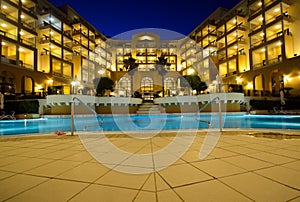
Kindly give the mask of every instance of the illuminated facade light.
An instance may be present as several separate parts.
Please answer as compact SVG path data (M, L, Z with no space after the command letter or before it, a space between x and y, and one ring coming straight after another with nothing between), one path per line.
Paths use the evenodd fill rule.
M195 73L195 70L193 68L189 68L191 69L188 69L187 73L189 74L187 75L191 75Z

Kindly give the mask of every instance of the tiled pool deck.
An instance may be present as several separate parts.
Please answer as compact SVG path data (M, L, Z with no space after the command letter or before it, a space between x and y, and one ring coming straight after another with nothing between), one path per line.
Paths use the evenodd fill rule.
M300 138L286 139L277 139L249 136L247 131L225 131L211 154L203 160L198 160L199 150L205 137L206 132L199 132L189 150L174 164L164 169L148 174L125 174L108 168L96 161L86 150L78 136L57 136L53 134L38 136L21 136L14 138L0 137L0 201L7 201L119 201L164 201L284 201L300 201ZM109 135L109 140L121 149L130 152L152 153L165 147L175 136L171 133L162 133L149 139L135 139L121 135ZM300 132L293 132L299 136Z

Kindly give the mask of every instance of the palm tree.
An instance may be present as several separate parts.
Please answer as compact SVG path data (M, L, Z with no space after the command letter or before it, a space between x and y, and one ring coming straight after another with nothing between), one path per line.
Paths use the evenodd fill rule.
M139 65L140 64L136 63L136 59L134 58L130 55L131 56L127 59L125 59L123 60L124 66L123 64L124 68L128 71L128 73L131 77L131 94L133 97L133 76Z
M167 57L166 59L164 55L160 55L162 56L158 57L158 60L156 60L156 66L155 64L156 70L158 70L159 75L162 77L162 97L164 97L164 77L167 73L167 69L166 71L165 66L170 66L170 63L167 62Z
M181 81L181 86L187 87L191 87L192 89L197 91L197 94L200 94L202 90L203 91L207 89L207 86L205 82L201 81L200 77L197 75L184 75L186 76L181 77L185 80Z

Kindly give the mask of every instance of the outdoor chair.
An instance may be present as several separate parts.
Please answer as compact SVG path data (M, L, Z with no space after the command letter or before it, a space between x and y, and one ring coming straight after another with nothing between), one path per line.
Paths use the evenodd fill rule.
M14 115L16 113L14 111L10 111L8 114L4 114L6 113L2 111L1 113L0 120L8 120L6 119L15 120L16 119Z

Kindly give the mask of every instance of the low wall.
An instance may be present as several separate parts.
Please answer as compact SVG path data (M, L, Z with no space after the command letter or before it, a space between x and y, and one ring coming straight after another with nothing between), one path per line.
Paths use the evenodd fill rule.
M205 105L218 96L220 99L222 112L240 112L240 104L244 102L244 94L240 93L216 93L214 94L207 94L195 96L179 96L160 98L154 99L155 103L160 105L166 113L186 113L195 112L202 108ZM203 112L217 112L219 109L219 101L217 100L202 111Z
M176 105L174 104L162 106L161 105L162 111L164 111L167 113L193 113L197 111L203 107L205 105L203 104L198 104L192 103L194 104ZM228 104L221 103L221 108L222 112L240 112L240 104L236 103L226 103ZM219 110L219 105L217 104L212 104L203 110L202 112L218 112Z
M74 96L79 99L90 107L94 110L99 114L113 114L111 113L118 114L135 114L138 108L138 105L142 103L142 100L138 98L120 97L99 97L83 95L51 95L47 96L46 103L43 107L43 115L67 115L71 114L71 104ZM90 114L91 112L77 100L75 100L75 114Z

